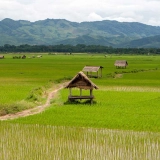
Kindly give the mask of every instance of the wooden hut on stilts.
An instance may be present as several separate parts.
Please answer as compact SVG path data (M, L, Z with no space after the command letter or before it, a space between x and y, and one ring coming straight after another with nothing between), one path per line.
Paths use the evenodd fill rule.
M114 64L116 67L117 68L126 68L127 65L128 67L128 62L125 60L116 60Z
M85 66L82 71L85 72L86 72L87 76L91 78L93 77L94 78L101 78L102 76L102 71L103 67L101 66Z
M90 101L91 104L94 98L93 93L93 89L98 89L98 87L86 76L83 72L79 72L66 86L65 88L69 88L69 93L68 100L71 101L78 99L89 99ZM72 89L74 88L79 88L80 90L80 94L81 95L77 96L72 95ZM86 96L83 96L82 93L82 89L86 90L90 90L90 95Z

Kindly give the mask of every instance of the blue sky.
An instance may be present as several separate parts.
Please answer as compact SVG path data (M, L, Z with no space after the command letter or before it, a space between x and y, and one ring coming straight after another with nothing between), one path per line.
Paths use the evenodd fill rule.
M91 21L112 20L116 20L122 22L139 22L147 24L156 26L160 26L160 0L0 0L0 20L3 20L5 18L10 18L16 20L27 20L32 21L43 20L48 18L53 19L65 19L76 22Z

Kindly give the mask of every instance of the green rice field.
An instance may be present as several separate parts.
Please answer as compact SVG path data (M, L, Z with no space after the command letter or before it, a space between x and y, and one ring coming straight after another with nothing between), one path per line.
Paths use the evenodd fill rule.
M0 115L3 116L4 114L13 113L37 106L45 103L46 99L46 93L55 88L60 84L68 81L75 76L78 72L82 70L85 65L103 66L102 74L102 78L90 78L100 89L92 91L95 97L92 105L83 100L75 103L70 103L67 101L69 92L68 89L61 89L51 101L50 106L46 110L41 113L17 119L4 121L0 121L0 154L3 160L10 160L14 159L19 160L24 159L28 160L33 159L38 160L49 159L65 159L90 159L101 160L105 159L110 160L126 160L130 159L137 160L156 160L160 159L160 56L134 55L112 55L104 56L104 54L74 54L70 55L58 54L54 55L42 54L42 58L29 58L33 55L39 54L26 54L27 59L13 59L13 54L5 54L5 59L0 59ZM128 64L127 69L116 69L114 65L115 60L127 60ZM79 95L79 90L74 88L73 93ZM87 96L90 92L85 90L81 92Z

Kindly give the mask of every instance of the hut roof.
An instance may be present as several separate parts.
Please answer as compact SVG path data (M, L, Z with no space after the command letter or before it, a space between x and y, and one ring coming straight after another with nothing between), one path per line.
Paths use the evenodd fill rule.
M87 72L97 72L100 68L104 68L101 66L85 66L82 71Z
M65 88L71 88L75 87L83 89L95 89L93 88L98 89L98 87L84 74L81 70L67 85Z
M114 65L117 66L124 67L122 66L127 66L128 64L126 60L116 60Z

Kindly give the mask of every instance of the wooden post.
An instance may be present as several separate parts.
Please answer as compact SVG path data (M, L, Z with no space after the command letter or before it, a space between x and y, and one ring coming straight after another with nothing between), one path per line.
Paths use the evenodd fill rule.
M72 95L72 90L73 89L69 88L69 92L68 101L71 101L71 98L70 98Z
M69 88L69 96L72 96L72 90L73 89Z
M102 68L100 68L100 77L102 77Z
M90 96L92 96L92 93L93 89L90 89Z
M93 96L92 93L93 89L90 89L90 102L92 105L92 99L93 101L92 96Z
M82 89L80 87L80 98L82 95Z

